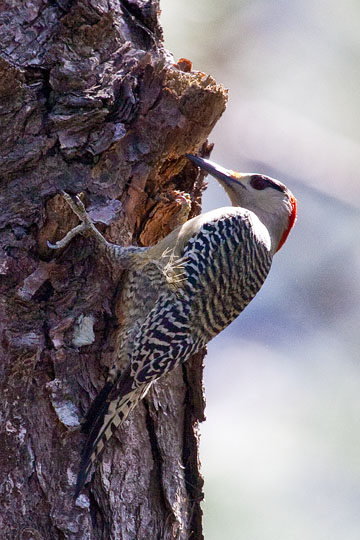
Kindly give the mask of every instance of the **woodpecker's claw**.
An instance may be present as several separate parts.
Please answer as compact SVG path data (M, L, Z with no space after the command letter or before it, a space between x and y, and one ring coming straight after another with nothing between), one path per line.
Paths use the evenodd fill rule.
M79 196L77 195L73 198L65 191L61 190L61 194L66 201L69 206L81 221L88 224L90 228L93 224L87 213L84 205Z
M49 241L47 241L47 246L51 249L59 249L58 242L57 242L54 244L53 244Z

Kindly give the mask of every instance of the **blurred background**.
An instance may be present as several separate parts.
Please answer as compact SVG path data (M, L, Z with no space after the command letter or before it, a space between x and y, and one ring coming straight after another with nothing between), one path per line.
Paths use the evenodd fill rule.
M298 199L298 222L285 247L276 255L270 275L260 293L239 319L211 343L206 361L205 377L207 421L201 426L201 458L205 484L204 520L206 540L358 540L360 536L360 231L360 4L358 0L251 0L185 0L174 2L162 0L162 18L166 46L176 59L184 57L191 59L195 69L209 73L230 89L228 108L209 139L216 144L211 159L226 167L244 172L260 172L276 177L288 185ZM227 199L216 182L209 178L209 187L204 198L204 211L227 204Z

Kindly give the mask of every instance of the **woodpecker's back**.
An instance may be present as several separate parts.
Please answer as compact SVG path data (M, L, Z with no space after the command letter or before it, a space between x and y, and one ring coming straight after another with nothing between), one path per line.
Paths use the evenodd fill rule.
M230 207L206 214L208 220L188 242L183 255L189 260L185 265L187 276L185 290L191 307L189 319L189 326L194 340L198 339L201 344L207 343L236 318L260 289L271 267L270 239L268 233L256 216L247 210Z

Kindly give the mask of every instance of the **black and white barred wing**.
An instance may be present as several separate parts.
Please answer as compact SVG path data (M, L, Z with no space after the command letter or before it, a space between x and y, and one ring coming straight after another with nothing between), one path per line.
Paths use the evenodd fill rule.
M173 369L181 362L185 361L196 349L196 345L193 341L189 324L191 304L186 298L184 290L180 290L176 293L162 295L143 324L136 338L134 347L131 357L131 370L136 385L152 382Z

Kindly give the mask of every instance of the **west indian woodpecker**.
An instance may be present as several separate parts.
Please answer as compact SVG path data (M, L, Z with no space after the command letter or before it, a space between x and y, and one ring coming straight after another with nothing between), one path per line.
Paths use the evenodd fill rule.
M115 360L105 385L91 407L83 428L88 436L83 452L76 488L76 496L84 486L90 471L113 432L145 395L151 384L201 349L236 318L256 295L267 277L274 254L283 246L296 220L296 199L285 185L277 180L261 174L241 174L224 168L202 158L187 154L189 160L218 180L228 194L232 205L208 212L189 220L152 247L123 247L107 242L93 224L79 198L63 193L64 198L82 222L51 248L63 248L78 232L94 236L113 262L119 267L128 270L126 281L123 285L126 304L124 312L133 315L131 325L123 330Z

